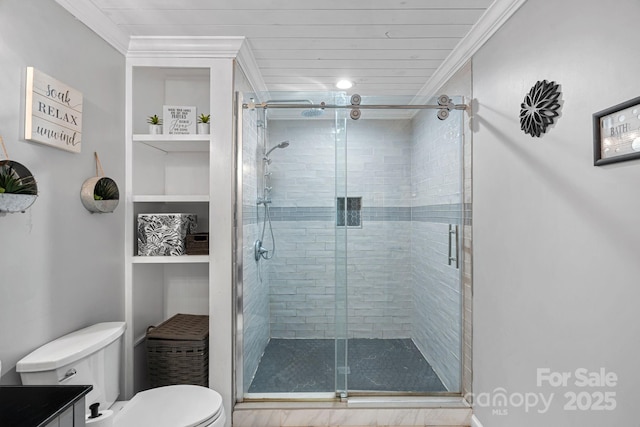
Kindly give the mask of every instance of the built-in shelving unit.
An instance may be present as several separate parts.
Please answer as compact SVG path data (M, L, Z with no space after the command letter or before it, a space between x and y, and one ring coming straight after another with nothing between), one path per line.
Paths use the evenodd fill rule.
M118 399L126 400L146 385L146 366L145 333L148 326L158 324L177 312L209 315L209 386L221 393L227 416L226 427L231 425L233 386L233 331L234 293L233 282L235 166L234 157L235 90L248 91L251 85L259 91L266 90L244 37L152 37L136 36L129 40L126 62L125 145L125 266L124 289L126 329L124 343L124 392ZM210 232L209 255L164 257L137 256L136 220L139 213L196 213L198 225L197 232ZM161 117L163 105L196 106L197 113L211 114L211 135L150 135L146 118L155 114Z
M127 178L126 287L126 318L128 329L125 345L125 365L127 372L125 379L134 378L126 387L129 394L146 388L146 368L144 339L147 328L160 323L177 313L210 314L209 299L211 250L209 255L153 256L139 255L137 245L137 219L139 214L164 213L194 214L197 218L197 232L209 232L211 175L210 158L213 136L206 134L148 134L147 117L155 114L162 118L163 105L196 107L197 114L210 114L212 108L211 65L202 60L188 66L174 58L157 58L143 61L130 60L127 68L129 83L127 97Z

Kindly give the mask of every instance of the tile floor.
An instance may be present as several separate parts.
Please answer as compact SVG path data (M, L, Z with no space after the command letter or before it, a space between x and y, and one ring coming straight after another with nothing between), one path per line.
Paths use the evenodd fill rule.
M352 391L442 392L446 390L442 383L429 364L410 339L349 339L348 344L348 363L347 388ZM271 339L265 350L253 381L249 389L249 393L324 392L332 392L336 389L335 382L335 341L331 339Z

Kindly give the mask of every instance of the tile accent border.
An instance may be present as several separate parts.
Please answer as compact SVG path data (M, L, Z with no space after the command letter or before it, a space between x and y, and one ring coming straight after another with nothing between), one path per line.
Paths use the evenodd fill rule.
M452 204L428 205L412 207L362 207L362 218L363 224L372 221L410 221L436 223L446 223L471 225L471 204L465 202L463 206L459 203ZM284 207L270 206L270 214L272 221L335 221L336 209L332 207ZM253 205L243 205L243 225L256 224L259 218L262 222L264 208Z

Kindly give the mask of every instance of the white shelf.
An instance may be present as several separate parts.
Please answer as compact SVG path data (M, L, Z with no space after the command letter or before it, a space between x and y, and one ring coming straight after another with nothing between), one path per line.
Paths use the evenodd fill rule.
M133 256L132 261L135 264L174 264L205 263L209 263L209 255L183 255L179 256Z
M210 135L206 134L169 135L159 134L160 135L148 134L133 134L133 141L136 143L141 143L165 152L208 152L210 144Z
M192 203L190 202L199 203L208 203L210 199L209 195L134 195L132 199L133 203Z

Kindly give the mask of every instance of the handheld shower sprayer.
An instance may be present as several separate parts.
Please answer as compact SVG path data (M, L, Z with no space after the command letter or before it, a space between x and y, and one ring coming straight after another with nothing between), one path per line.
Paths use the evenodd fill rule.
M281 148L285 148L289 146L289 142L288 140L280 143L268 150L265 154L265 158L269 159L268 158L268 155L276 149Z
M267 169L271 162L269 155L270 153L279 148L286 148L290 144L288 140L281 142L265 152L263 159L265 168L263 176L263 196L258 198L257 204L264 206L264 214L261 238L254 242L254 250L255 260L258 261L262 258L268 260L272 258L275 252L275 239L271 222L270 209L272 188L270 185L271 172ZM269 233L271 235L272 249L266 249L263 244L268 223Z

